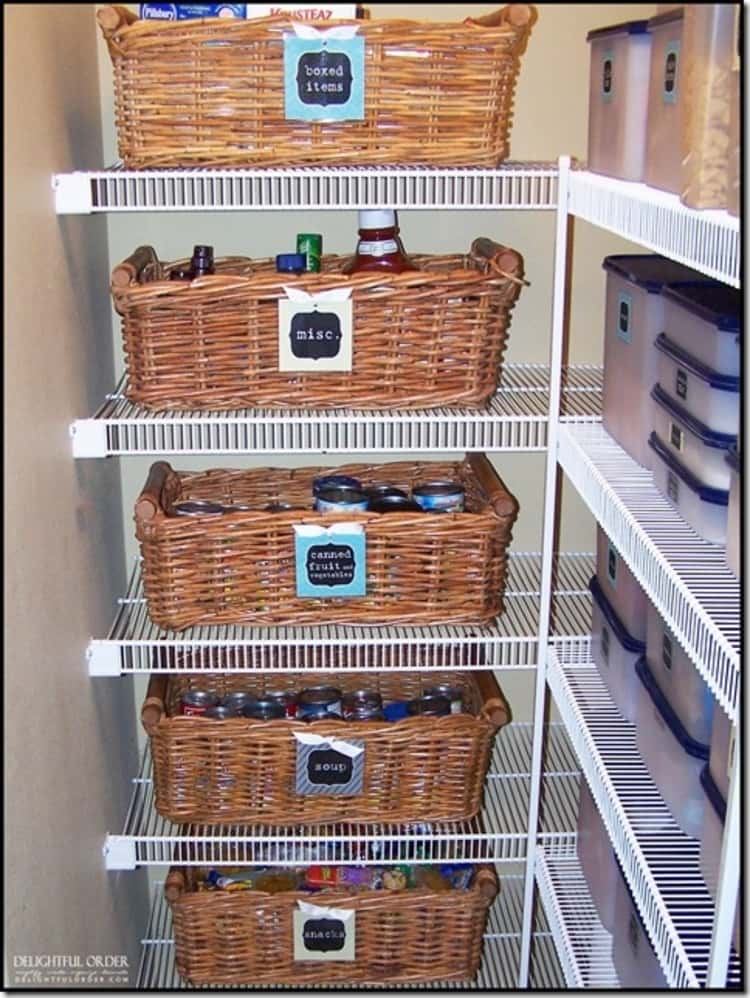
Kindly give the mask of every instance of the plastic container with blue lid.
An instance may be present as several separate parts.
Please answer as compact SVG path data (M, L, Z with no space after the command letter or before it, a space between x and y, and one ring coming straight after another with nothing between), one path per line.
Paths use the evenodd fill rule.
M663 330L672 342L718 374L739 377L741 373L739 338L741 334L742 298L740 291L715 281L671 283L663 289Z
M700 839L699 865L706 886L714 901L716 900L726 808L726 803L724 797L712 778L709 766L705 766L700 773L700 781L706 800L704 819ZM735 917L732 940L735 950L739 952L739 903Z
M691 739L656 682L645 657L641 657L634 668L639 680L636 737L638 751L667 807L674 820L685 834L697 840L700 836L704 812L705 800L700 783L700 773L709 757L709 745Z
M637 708L638 685L634 670L636 663L646 651L646 644L629 634L606 597L597 577L593 576L588 584L592 595L592 635L591 646L592 656L601 677L609 692L616 707L627 721L635 723Z
M649 467L648 435L651 429L651 415L647 395L657 378L658 355L654 348L655 339L664 329L664 300L661 293L665 286L674 282L691 283L702 281L701 275L680 264L656 254L621 254L606 257L603 262L607 282L606 291L603 397L603 424L608 433L642 466Z
M702 482L676 457L675 452L668 447L654 431L648 439L652 452L651 468L656 487L700 537L710 542L725 545L727 532L727 511L729 499L728 491L709 487Z
M621 868L613 853L612 859L616 872L614 923L612 931L612 958L621 990L643 989L665 989L668 983L652 946L634 899Z
M717 433L736 435L739 429L740 413L740 378L718 373L690 354L667 337L666 333L661 333L656 340L655 345L658 352L658 382L671 398L688 410L691 415Z
M727 450L726 461L730 471L729 500L728 504L726 538L726 557L727 565L736 577L740 579L741 571L741 507L742 503L741 482L741 467L738 446L734 445Z
M590 46L589 117L588 132L588 166L591 171L634 182L642 180L645 161L650 43L646 20L618 24L591 31L586 35Z
M614 913L616 882L619 876L608 833L584 778L581 778L577 828L577 855L600 921L607 931L612 931L614 923Z
M695 664L682 647L655 607L649 604L647 615L647 662L654 678L688 735L697 742L708 743L711 738L715 709L715 701L710 689Z
M646 153L643 178L646 184L674 193L680 193L682 185L682 134L686 103L686 83L682 47L683 25L683 9L678 8L651 18L648 23L651 45L648 93L648 111Z
M672 450L679 461L705 485L728 491L730 483L730 471L726 461L727 452L737 441L736 435L717 433L710 429L698 419L685 407L673 400L658 383L651 391L651 397L655 404L653 410L653 428L659 438Z
M626 631L637 641L645 642L647 631L646 620L648 600L644 592L612 542L601 526L597 525L596 568L596 576L602 591Z

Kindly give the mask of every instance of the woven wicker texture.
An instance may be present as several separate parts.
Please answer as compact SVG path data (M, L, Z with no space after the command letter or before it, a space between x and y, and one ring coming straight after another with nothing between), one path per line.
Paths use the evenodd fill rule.
M364 891L350 894L339 890L322 891L314 896L304 893L196 892L194 870L171 868L165 889L172 906L177 972L192 983L243 984L384 983L472 980L478 970L488 909L498 890L497 876L490 867L477 867L474 884L467 890L432 891L423 888L400 891ZM356 959L349 962L293 961L293 914L299 901L356 911Z
M325 256L321 274L296 277L277 273L273 261L225 258L217 262L217 274L190 282L168 280L169 269L188 262L160 263L152 247L142 247L114 270L111 284L114 303L122 318L122 333L128 379L126 395L148 408L328 407L405 408L451 405L481 406L497 389L512 307L522 286L523 263L520 255L485 238L478 238L467 255L413 256L420 270L391 275L370 273L342 276L343 257ZM345 286L353 290L352 372L299 373L279 371L278 300L286 297L284 285L302 288L309 293Z
M533 18L531 9L520 3L469 24L396 21L354 21L365 44L364 121L312 122L285 119L283 37L293 29L286 15L256 20L211 19L176 22L139 21L123 7L101 9L98 16L114 67L115 111L119 154L127 167L214 166L372 165L385 163L494 166L507 157L513 99L520 57Z
M142 721L151 741L156 809L175 823L183 822L292 825L339 821L371 822L454 821L469 819L479 810L494 732L511 718L509 708L491 673L312 672L283 674L153 675L142 710ZM220 696L238 690L258 695L267 691L296 691L323 683L345 691L379 690L385 702L419 697L424 687L446 682L463 690L464 713L437 718L415 717L396 722L322 720L308 723L295 720L263 721L233 718L222 721L180 716L180 699L186 690L213 690ZM364 748L363 791L355 796L303 795L296 792L297 743L293 731L360 741Z
M167 462L156 462L136 506L136 533L143 559L142 574L150 618L160 627L178 630L197 624L239 623L252 624L417 624L484 623L502 612L508 546L519 507L485 456L474 453L461 462L397 462L379 465L349 465L338 468L224 470L190 473L173 471ZM309 508L312 504L312 480L326 471L354 475L365 485L392 484L407 491L417 484L438 479L460 480L465 490L465 513L321 513L303 510L266 513L266 504L283 501ZM366 595L362 597L300 598L296 596L294 523L328 526L341 522L362 523L366 532ZM200 498L254 507L217 516L180 517L167 515L174 501Z

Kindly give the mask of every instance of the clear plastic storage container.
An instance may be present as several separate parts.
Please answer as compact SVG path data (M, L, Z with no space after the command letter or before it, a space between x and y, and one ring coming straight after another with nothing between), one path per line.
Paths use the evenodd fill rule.
M674 453L678 460L704 484L712 488L729 490L730 472L726 459L729 448L736 443L737 435L715 433L696 418L684 407L669 397L660 385L656 385L650 394L654 402L653 415L653 426L657 435Z
M712 693L695 665L682 648L655 608L649 603L647 617L647 660L653 677L690 738L698 742L708 744L711 737L715 703Z
M617 881L615 903L615 922L612 934L612 958L621 990L642 989L666 989L667 981L652 946L625 878L614 859L617 871Z
M698 209L722 209L728 206L730 157L732 153L732 114L733 86L739 91L739 82L733 71L737 42L738 4L705 4L693 3L685 5L681 83L684 103L682 140L682 177L681 200L690 207Z
M650 19L648 25L651 38L651 54L648 96L648 119L644 179L647 184L679 195L682 184L682 160L681 141L684 103L682 61L683 10L679 8Z
M644 167L650 62L650 40L646 20L623 23L591 31L586 35L590 46L589 125L588 130L588 166L590 170L625 180L642 181Z
M712 488L704 484L677 459L674 453L653 431L648 441L653 453L651 464L655 485L664 497L671 503L686 522L704 539L712 543L725 544L727 529L727 512L729 497L728 491Z
M626 720L632 723L636 720L638 697L638 683L634 666L647 649L645 643L635 639L628 633L604 594L596 576L589 581L589 587L593 597L592 610L592 657L615 705Z
M686 835L696 839L700 838L705 801L699 775L709 756L709 746L691 739L658 686L644 657L639 660L635 669L639 681L637 720L637 743L638 751L674 820Z
M676 282L701 282L701 275L680 264L655 254L608 255L602 263L607 275L605 321L603 408L603 424L608 433L638 462L645 467L649 466L648 436L651 429L651 414L647 394L655 382L658 356L654 348L655 339L664 329L664 300L660 294L664 286Z
M703 827L701 832L699 861L702 876L710 894L715 902L716 898L720 868L720 861L726 811L726 802L712 778L708 765L701 772L701 783L706 799ZM735 950L739 952L739 905L736 910L732 940Z
M732 435L737 435L740 418L740 377L719 374L692 356L662 333L657 337L656 347L659 352L658 365L658 383L679 404L683 406L697 419L715 432Z
M607 831L585 780L581 779L577 832L577 851L581 866L600 920L606 931L612 931L614 924L615 891L619 874Z
M647 597L601 526L597 525L597 554L596 569L597 579L606 598L625 629L636 641L646 641L646 614L648 603Z
M739 377L741 373L739 337L741 330L742 299L740 291L712 281L672 284L663 288L663 330L672 342L718 374Z
M737 448L733 446L729 448L726 459L730 472L730 483L727 522L726 545L726 560L731 571L739 578L741 573L741 492L740 459Z

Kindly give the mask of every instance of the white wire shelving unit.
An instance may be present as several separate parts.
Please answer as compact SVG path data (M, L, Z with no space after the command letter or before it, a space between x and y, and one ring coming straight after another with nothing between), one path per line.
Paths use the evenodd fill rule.
M451 861L507 863L522 861L525 855L530 771L531 728L528 723L513 722L498 734L492 756L481 810L475 818L466 821L404 825L339 823L316 826L291 827L176 825L159 815L155 806L150 753L146 748L140 771L133 781L132 798L121 834L107 835L104 850L106 866L112 870L131 870L143 865L287 865L334 862L364 865L391 862L429 863ZM574 844L580 772L562 725L550 724L547 751L548 770L543 798L541 842Z
M451 983L410 984L405 990L434 990L477 991L513 990L517 979L520 951L520 936L517 928L520 923L520 910L523 903L522 877L515 875L506 875L498 871L501 887L498 897L490 911L484 940L482 961L478 975L474 981ZM191 985L180 978L176 970L171 911L163 896L163 884L157 881L154 885L152 906L146 933L142 940L142 954L136 984L137 989L156 990L172 990L193 989ZM540 913L535 929L532 953L531 981L534 988L554 991L563 986L564 981L544 915ZM252 985L252 990L294 990L295 987ZM346 990L322 985L305 985L304 990ZM357 990L380 990L377 985L366 986L358 985ZM397 985L383 985L388 991L403 989Z
M127 673L231 671L259 670L281 672L323 668L344 670L534 668L536 663L542 557L536 553L510 553L504 613L488 626L380 627L337 626L252 628L235 625L200 626L178 632L161 630L149 619L143 588L140 560L136 559L127 591L120 602L108 637L90 640L86 653L91 676L114 676ZM554 634L558 639L579 640L587 649L591 618L591 600L587 584L594 567L593 555L569 552L560 556L555 563Z
M547 679L578 760L608 832L670 987L689 988L706 986L715 913L715 905L703 881L699 864L700 843L684 834L671 815L637 751L635 726L626 722L618 712L593 662L578 649L559 645L549 651ZM740 966L736 955L732 955L725 984L734 988L740 983Z
M567 988L619 989L620 985L612 958L612 936L601 924L575 849L569 846L541 845L536 848L535 869L539 897L553 938Z
M169 454L253 454L326 452L330 453L443 451L544 451L547 442L549 369L543 364L507 364L498 391L484 408L367 411L347 410L262 409L213 412L151 411L126 399L124 378L91 418L78 419L69 426L75 458L97 458L111 456ZM563 419L595 422L601 420L601 368L593 365L576 365L565 369Z

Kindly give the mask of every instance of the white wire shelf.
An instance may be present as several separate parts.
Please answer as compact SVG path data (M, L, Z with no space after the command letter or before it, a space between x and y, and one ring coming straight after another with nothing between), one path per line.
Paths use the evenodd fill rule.
M554 847L537 847L535 861L535 874L540 899L549 924L567 988L609 989L621 987L611 958L612 936L601 924L574 847L564 851L554 851Z
M622 867L670 987L704 987L708 969L715 906L702 879L699 863L700 842L685 836L673 819L637 751L635 727L624 720L615 707L594 665L576 649L559 645L548 652L548 682L564 724ZM735 953L731 956L727 985L736 988L742 973Z
M490 912L484 942L482 962L475 981L464 983L409 984L406 990L467 990L494 991L500 989L512 990L516 987L520 950L520 935L519 930L523 900L523 878L515 875L501 876L501 890ZM142 950L136 985L137 990L224 990L233 988L220 985L197 988L181 979L176 970L171 910L163 897L163 882L154 883L152 906L145 937L141 940ZM541 912L534 938L531 979L533 988L555 990L564 984L550 935ZM296 990L293 986L252 985L252 990ZM303 990L345 990L345 986L305 985ZM376 987L357 985L356 990L370 990ZM403 990L397 985L384 985L390 990ZM248 991L251 986L244 986L240 989Z
M238 625L197 626L179 632L160 629L149 618L143 588L140 559L136 559L125 596L119 600L115 620L106 639L91 639L86 654L90 676L115 676L132 673L170 672L253 671L282 672L315 669L344 670L528 668L536 667L538 646L537 636L541 578L541 556L537 553L510 553L504 613L488 626L364 627L330 625L309 627L245 627ZM591 554L565 553L556 560L553 608L553 636L578 641L587 649L590 641L591 603L587 583L595 567Z
M322 862L356 863L465 861L470 862L514 862L524 859L526 846L532 733L530 724L513 722L500 732L495 742L484 793L484 803L478 815L469 821L409 825L342 823L296 827L176 825L159 815L155 808L150 751L146 749L138 776L133 781L133 792L122 835L107 835L104 850L106 868L113 870L133 869L143 865L288 865ZM547 744L547 770L542 805L540 842L574 842L580 774L563 727L551 724Z
M295 208L327 209L386 208L479 208L554 209L557 204L558 163L508 162L497 168L363 167L342 167L251 169L189 169L125 170L120 163L106 170L53 175L52 182L57 214L144 211L224 211Z
M726 565L723 547L702 540L657 490L651 473L641 467L618 446L602 426L567 425L559 429L559 462L649 597L705 679L717 699L732 720L736 722L740 690L741 624L739 582Z
M204 412L171 410L155 413L125 398L125 378L91 418L75 420L70 427L74 458L132 455L171 454L306 453L316 451L328 453L446 451L542 451L546 447L549 371L543 364L508 364L503 371L500 389L484 408L374 411L289 409L254 409ZM602 368L590 364L569 367L564 374L563 418L589 422L601 419Z
M667 193L641 183L628 182L581 170L571 170L569 178L569 211L574 215L633 241L735 287L740 286L741 254L739 220L723 210L694 210L683 205L676 194Z

